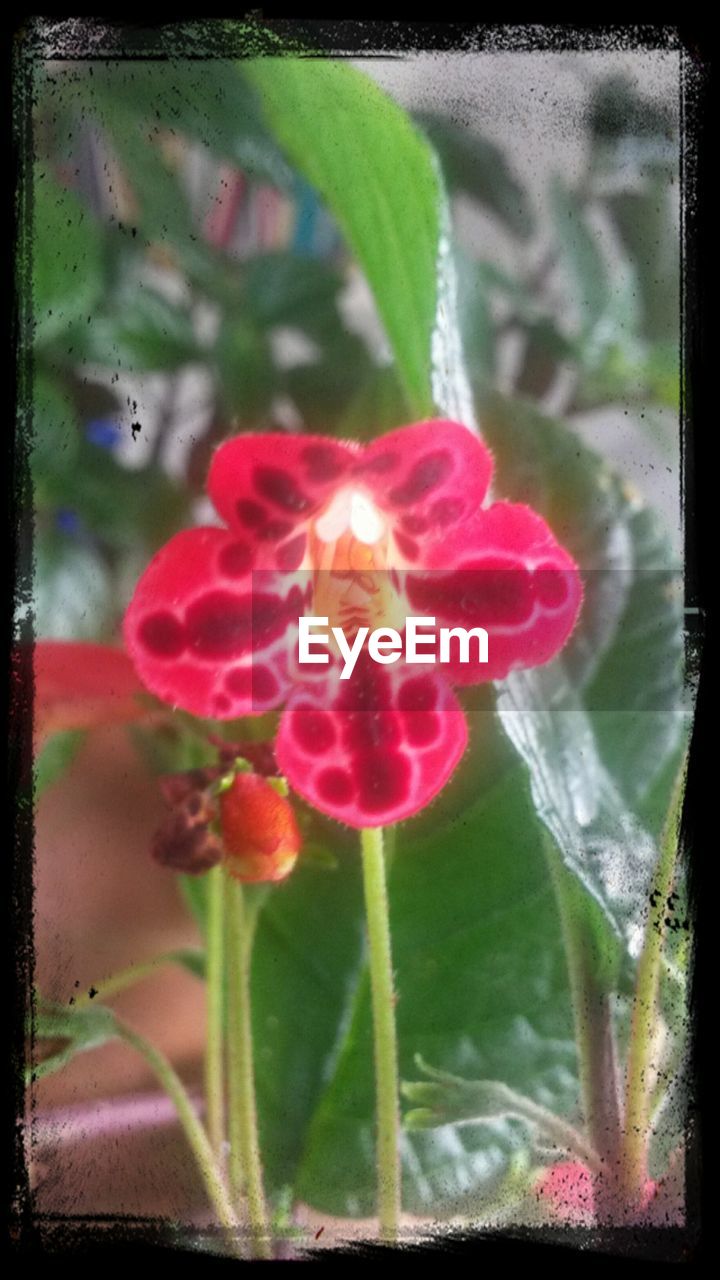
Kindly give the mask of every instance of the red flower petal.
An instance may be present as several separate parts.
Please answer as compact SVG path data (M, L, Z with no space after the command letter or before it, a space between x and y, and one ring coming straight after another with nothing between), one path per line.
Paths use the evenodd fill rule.
M559 652L574 628L582 598L582 586L576 564L558 542L543 519L526 506L498 502L427 548L423 563L434 572L410 571L405 575L405 588L411 612L417 616L435 616L437 626L483 627L488 633L488 663L462 664L454 658L441 669L455 683L468 684L504 678L512 668L534 666L547 662Z
M248 434L233 438L222 445L214 455L208 482L208 491L215 506L228 525L255 543L284 552L284 560L267 560L269 565L293 569L301 562L297 557L301 527L322 506L345 476L350 474L358 459L357 446L320 437L273 434L261 435ZM291 552L296 563L287 562Z
M124 722L142 718L148 712L136 698L143 690L129 657L122 650L99 644L81 642L48 640L36 642L33 652L35 690L34 715L36 735L41 738L59 730L86 728L101 724Z
M486 495L492 472L492 456L478 438L466 428L452 421L434 420L397 429L382 437L365 449L356 470L372 489L375 500L396 517L396 540L402 552L411 562L419 553L414 548L454 527L475 513Z
M125 617L124 631L127 648L145 685L164 701L181 707L197 715L225 719L263 712L277 705L288 694L287 658L295 643L293 633L305 605L302 589L290 575L263 571L261 588L253 587L251 545L236 534L214 528L201 528L180 532L154 557L138 585Z
M279 768L297 792L317 808L356 829L398 822L421 809L442 789L460 760L468 740L464 715L447 683L435 675L406 668L381 668L364 656L347 682L330 677L320 686L308 686L292 694L281 721L276 749Z

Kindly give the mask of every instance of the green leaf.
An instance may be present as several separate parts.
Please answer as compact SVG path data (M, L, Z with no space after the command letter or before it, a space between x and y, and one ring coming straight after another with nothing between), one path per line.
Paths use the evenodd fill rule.
M568 866L603 913L617 939L634 948L638 940L649 873L656 856L655 844L633 812L678 743L683 720L681 600L672 590L675 574L670 550L656 520L593 453L582 446L568 429L522 406L487 397L482 412L484 427L498 458L498 489L506 496L528 503L545 515L554 531L586 570L584 606L574 639L555 663L545 668L513 673L501 686L498 710L507 733L529 767L537 812L550 830Z
M604 77L596 83L592 90L587 122L594 140L608 146L623 143L623 161L628 164L628 143L642 139L664 144L665 157L672 155L672 146L668 147L674 124L674 115L671 103L658 97L648 98L641 95L630 77L623 73L616 73ZM643 148L636 148L636 160L643 159ZM659 148L654 156L656 163L660 156ZM645 151L645 162L653 153Z
M183 874L178 876L178 882L182 896L204 937L206 928L208 887L206 875L194 876Z
M198 979L204 981L206 976L206 960L205 951L200 948L182 948L172 953L171 957L174 962L185 969Z
M491 381L495 371L495 325L492 314L491 301L491 292L485 273L480 265L456 248L455 259L457 266L458 294L457 298L458 322L467 356L469 368L480 381Z
M479 400L479 411L484 435L493 452L496 466L496 492L509 500L528 504L545 517L558 540L570 551L577 563L586 570L584 587L586 591L578 625L564 654L565 665L575 684L581 686L590 679L605 649L613 641L626 599L632 553L629 533L622 520L624 501L622 487L605 462L584 446L569 428L541 414L525 402L484 394Z
M669 340L677 348L680 322L680 285L679 238L665 176L655 181L647 192L624 192L607 198L606 203L620 239L636 271L641 301L641 331L649 340Z
M368 373L350 402L342 419L341 435L360 441L369 441L408 420L409 412L407 402L394 367L373 367Z
M218 758L217 749L208 739L207 732L218 732L217 724L196 719L187 713L176 711L170 721L156 727L133 725L130 730L133 742L150 771L157 774L179 772L216 764Z
M213 353L219 376L222 402L226 414L239 422L256 425L267 417L276 387L276 381L267 338L257 326L241 314L227 316L222 324Z
M605 652L584 695L584 703L591 714L600 752L628 803L637 809L662 766L675 753L688 712L683 691L683 645L681 581L667 540L653 511L627 498L624 516L632 544L633 564L631 584L611 647Z
M127 285L111 298L108 308L95 316L91 325L80 326L75 335L75 358L118 369L123 367L131 372L170 371L200 357L189 311L168 301L157 292L138 283L133 287Z
M345 435L350 434L347 424L357 400L362 396L363 389L373 380L376 371L361 339L336 327L335 332L324 347L319 360L293 367L282 373L282 385L299 410L309 431ZM364 417L357 430L368 438L368 433L376 434L378 422ZM352 435L356 439L362 438L362 434Z
M553 320L545 317L527 321L524 326L525 346L521 367L515 381L516 394L540 399L548 392L556 376L561 363L570 361L577 363L579 355L576 345L562 334Z
M54 734L44 743L34 765L34 787L36 801L45 790L60 778L73 761L85 737L84 730L65 730Z
M100 235L96 224L75 193L60 185L52 176L48 166L36 163L33 180L33 245L32 268L33 310L36 343L40 346L51 342L80 320L84 322L91 316L102 287L102 264Z
M677 746L686 713L682 674L683 618L677 560L658 519L594 452L583 445L569 428L518 402L487 395L479 401L483 428L495 456L498 493L537 509L584 570L585 596L578 625L561 658L565 674L582 695L584 707L590 714L598 752L626 801L636 809Z
M167 248L171 259L175 259L193 283L207 290L214 300L231 301L237 296L237 272L223 255L217 253L204 241L190 206L188 194L172 162L159 144L160 129L153 117L139 121L127 98L94 94L94 86L92 82L81 87L80 100L107 132L111 155L118 159L130 187L133 205L126 215L128 225L114 217L106 229L106 236L123 237L127 252L117 255L122 271L142 269L144 262L141 256L149 246ZM112 169L98 170L97 179L111 205L114 200ZM66 85L62 85L61 92L73 92ZM111 241L106 240L109 258ZM130 263L135 254L139 261Z
M32 1068L32 1079L39 1079L62 1068L77 1054L99 1047L117 1036L115 1018L112 1010L103 1006L85 1007L75 1010L70 1007L42 1002L32 1023L33 1038L35 1043L45 1041L50 1042L44 1047L47 1052Z
M441 828L424 838L415 837L416 823L398 829L389 886L401 1075L411 1079L416 1052L448 1071L497 1079L561 1115L571 1113L576 1104L575 1058L565 965L555 902L522 769L515 767ZM375 1204L374 1113L370 995L367 975L363 976L329 1083L312 1122L296 1188L298 1196L323 1212L357 1216L373 1213ZM410 1212L434 1213L487 1195L508 1170L514 1154L528 1145L527 1128L507 1117L469 1126L447 1126L432 1132L413 1132L404 1136L404 1207Z
M640 951L646 899L657 854L655 843L622 799L622 795L600 758L590 719L579 696L565 676L561 659L552 664L528 671L515 671L498 685L498 714L506 732L528 767L536 812L553 836L566 865L603 912L617 936L634 958Z
M609 291L607 268L596 237L587 224L582 202L557 176L551 185L550 200L556 241L571 289L571 299L575 308L580 330L588 333L596 326L608 305Z
M363 918L358 855L352 850L343 857L336 871L317 867L301 856L293 874L269 895L261 912L253 953L252 970L254 1043L261 1144L266 1181L274 1192L293 1182L304 1151L309 1127L330 1075L356 981L362 952Z
M482 136L441 114L420 112L415 114L416 119L437 152L450 193L460 191L479 201L501 220L512 234L524 239L532 234L534 222L532 210L527 193L512 172L501 149Z
M265 58L242 63L242 72L259 93L268 122L292 162L323 197L339 223L372 288L414 414L421 418L433 412L430 378L431 350L438 298L437 267L441 229L440 218L441 189L432 154L403 111L364 76L347 65L317 59Z
M534 1136L545 1144L574 1155L592 1166L597 1159L581 1133L549 1110L499 1081L484 1080L472 1081L432 1068L416 1055L417 1065L429 1080L401 1083L401 1094L409 1101L420 1106L405 1114L403 1125L408 1130L434 1128L447 1124L490 1121L512 1116L524 1122Z
M249 309L255 321L264 328L279 326L297 327L324 342L339 322L337 300L345 282L342 274L320 261L300 256L290 251L257 254L245 265L243 275L243 307Z

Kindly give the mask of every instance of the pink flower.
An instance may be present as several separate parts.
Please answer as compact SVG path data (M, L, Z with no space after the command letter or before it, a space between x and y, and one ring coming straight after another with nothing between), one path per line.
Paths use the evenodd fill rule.
M512 669L545 663L562 648L575 623L583 594L577 568L540 516L525 506L500 502L482 509L492 470L491 454L466 428L450 421L428 421L394 431L367 446L312 436L242 435L219 447L211 466L208 491L227 528L198 528L179 533L154 558L139 583L125 619L126 644L142 680L160 699L203 717L226 719L267 712L285 702L276 744L277 763L293 788L320 810L356 828L396 823L423 808L447 782L466 748L468 726L450 685L501 679ZM339 679L342 664L335 657L325 666L308 666L297 661L298 620L301 615L325 617L351 637L359 625L393 627L403 633L407 616L433 616L438 627L484 628L488 635L488 662L461 662L455 649L444 663L378 665L363 652L349 680Z
M594 1175L582 1162L569 1160L554 1164L542 1174L536 1185L535 1192L539 1200L545 1202L550 1215L555 1221L587 1226L594 1223L598 1214L597 1203L598 1199L597 1190L600 1175ZM612 1217L614 1226L628 1223L666 1225L682 1222L682 1213L673 1179L669 1176L666 1182L646 1178L638 1204L629 1204L626 1198L618 1199Z

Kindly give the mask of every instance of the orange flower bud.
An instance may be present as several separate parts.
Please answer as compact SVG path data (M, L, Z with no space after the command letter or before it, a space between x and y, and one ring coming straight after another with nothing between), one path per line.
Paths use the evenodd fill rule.
M220 825L223 838L226 868L233 877L243 882L268 882L282 880L290 873L298 855L301 839L292 807L289 802L268 779L257 774L240 772L236 775L230 785L220 796Z

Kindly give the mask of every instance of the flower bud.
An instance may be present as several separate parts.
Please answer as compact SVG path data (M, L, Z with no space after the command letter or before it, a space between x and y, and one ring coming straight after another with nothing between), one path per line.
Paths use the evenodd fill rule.
M286 797L266 778L254 773L238 772L220 797L220 826L223 840L225 866L233 877L243 882L270 882L282 880L290 873L298 855L301 839L292 807Z

